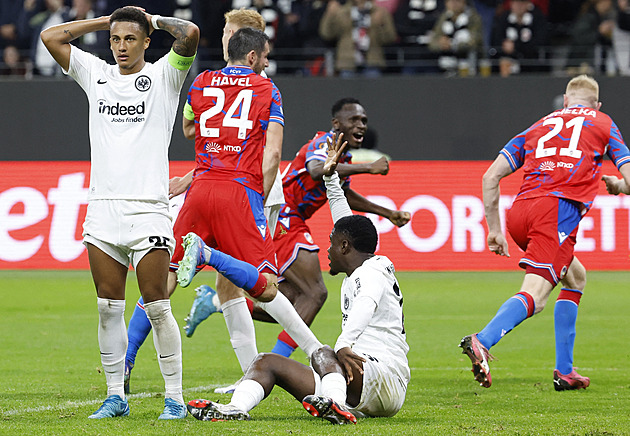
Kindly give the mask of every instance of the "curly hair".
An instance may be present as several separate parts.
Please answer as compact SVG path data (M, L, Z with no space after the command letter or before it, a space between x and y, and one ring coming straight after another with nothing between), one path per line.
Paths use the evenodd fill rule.
M148 21L144 12L139 9L132 7L127 6L122 8L116 9L110 16L109 20L110 26L115 22L119 21L130 22L136 22L148 37L150 30Z
M331 110L332 116L334 118L336 118L338 114L346 104L356 104L361 105L360 101L358 99L350 97L346 97L341 99L334 103Z
M339 219L335 224L334 229L335 233L339 233L346 237L352 246L358 251L364 253L374 254L378 241L378 234L374 225L371 220L364 216L360 215L351 215Z

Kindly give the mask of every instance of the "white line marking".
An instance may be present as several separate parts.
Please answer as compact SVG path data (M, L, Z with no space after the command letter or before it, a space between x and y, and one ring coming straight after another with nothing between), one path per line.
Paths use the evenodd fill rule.
M103 400L90 400L86 401L70 401L56 405L42 406L30 408L9 410L1 413L4 416L16 416L25 414L29 414L55 410L62 411L75 408L74 409L86 406L101 404ZM184 393L189 393L205 391L213 391L215 388L225 386L224 384L219 385L215 384L213 385L192 387L183 390ZM141 393L127 395L127 399L145 398L149 398L159 393L149 393L143 392Z

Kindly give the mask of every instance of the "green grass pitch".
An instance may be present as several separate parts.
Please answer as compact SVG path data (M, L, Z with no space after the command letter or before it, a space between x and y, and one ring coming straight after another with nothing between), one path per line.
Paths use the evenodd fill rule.
M89 272L1 271L0 276L0 435L149 435L246 434L257 435L468 435L472 434L529 435L630 435L630 349L625 342L630 329L630 272L590 272L578 319L575 361L580 373L591 377L591 387L583 391L554 392L552 381L554 362L553 305L557 291L553 293L546 310L520 325L491 350L498 360L491 363L493 386L488 390L474 383L468 360L457 346L462 336L478 331L488 322L505 299L519 291L522 273L457 272L439 273L397 273L404 296L405 319L412 377L403 409L393 418L359 420L359 425L336 427L308 415L299 403L278 387L251 413L251 422L200 422L191 417L178 422L161 422L156 419L163 407L163 386L151 337L141 349L132 376L129 417L94 421L86 419L106 396L105 378L101 368L97 340L97 314L95 293ZM229 342L222 315L214 315L197 329L192 338L183 337L184 399L205 398L227 402L230 396L213 394L213 388L238 380L240 371ZM312 327L322 342L333 344L340 330L339 288L342 278L325 275L330 297ZM178 289L172 299L174 313L181 326L193 299L193 288L202 283L214 283L214 273L202 272L188 289ZM270 351L280 330L277 325L256 323L259 351ZM127 321L131 314L139 292L132 272L128 284ZM305 363L304 353L297 351L294 357Z

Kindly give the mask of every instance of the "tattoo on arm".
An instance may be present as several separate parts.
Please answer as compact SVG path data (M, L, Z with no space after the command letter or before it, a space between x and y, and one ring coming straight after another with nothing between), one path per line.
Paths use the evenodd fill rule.
M189 32L191 23L188 21L172 17L162 17L158 19L158 23L161 29L170 33L175 39L172 48L179 55L188 57L194 55L196 51L198 42L198 38L192 36Z
M69 29L65 29L63 32L71 38L70 41L75 39L75 37Z

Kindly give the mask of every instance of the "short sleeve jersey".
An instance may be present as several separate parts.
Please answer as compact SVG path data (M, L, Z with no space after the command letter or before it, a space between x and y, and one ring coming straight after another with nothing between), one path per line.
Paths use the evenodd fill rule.
M71 45L70 65L67 72L81 87L87 95L89 103L89 130L91 150L91 170L88 200L103 199L148 200L158 201L168 204L168 181L169 177L168 150L179 101L179 94L193 58L183 58L172 51L154 63L146 63L139 73L123 75L117 65L111 65L95 56Z
M516 200L546 196L554 196L582 203L587 211L590 208L598 189L601 167L604 155L608 155L618 168L630 161L630 153L617 126L609 116L604 113L588 107L578 105L553 112L540 120L523 132L511 139L500 152L508 161L514 172L522 166L524 173L521 188Z
M323 132L319 131L315 137L301 148L294 159L284 171L283 180L283 189L287 208L282 208L280 217L297 216L305 220L309 219L315 212L327 202L325 182L313 180L307 169L307 164L314 159L325 163L327 155L327 139L332 137L333 132ZM352 156L347 152L339 161L344 164L351 163ZM344 188L349 187L351 178L347 177L342 179Z
M352 346L353 351L367 355L389 364L393 367L408 381L410 377L407 356L409 350L404 327L403 304L403 297L396 278L394 265L386 256L377 255L368 259L349 276L343 280L341 291L342 331L352 310L354 300L360 296L366 296L376 302L376 309L364 331L360 335Z
M244 66L228 66L220 70L203 72L197 76L190 88L187 101L194 113L196 164L194 179L225 180L232 180L263 194L262 162L268 124L273 121L284 125L281 96L279 90L271 80L255 73L251 68Z

